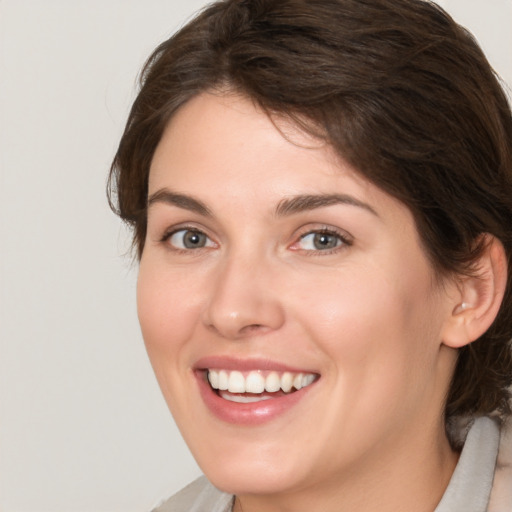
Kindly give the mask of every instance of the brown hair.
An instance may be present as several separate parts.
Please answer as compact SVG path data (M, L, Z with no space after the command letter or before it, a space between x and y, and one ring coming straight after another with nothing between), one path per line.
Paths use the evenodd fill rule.
M510 345L512 334L512 123L510 107L495 75L474 38L433 2L418 0L222 0L212 4L152 53L142 72L140 92L133 105L110 174L109 195L112 208L134 228L134 243L140 257L144 247L149 166L166 124L180 106L202 91L228 88L249 97L269 114L285 115L310 132L327 140L337 152L366 178L411 208L426 251L439 275L469 273L483 246L483 233L494 235L504 246L509 261L507 291L495 323L479 340L461 349L446 405L446 418L461 414L510 413L508 388L512 382L512 356Z

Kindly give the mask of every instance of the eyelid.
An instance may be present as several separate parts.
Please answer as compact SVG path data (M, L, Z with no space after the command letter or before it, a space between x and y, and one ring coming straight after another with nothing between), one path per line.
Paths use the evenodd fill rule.
M170 250L177 252L184 252L188 253L193 252L197 252L203 249L208 249L218 246L217 242L210 235L206 229L199 227L195 225L187 224L178 224L180 225L175 225L165 230L159 241L163 244L166 244ZM176 247L170 244L169 241L174 235L181 231L188 231L202 234L207 237L208 241L212 243L202 247L198 247L194 249L190 248L184 248Z
M192 231L202 233L212 239L208 229L201 225L196 224L195 222L186 221L184 222L180 222L170 225L169 224L161 230L163 234L160 236L160 240L164 241L177 232L184 230Z
M336 253L345 249L353 245L354 239L347 231L327 225L320 225L317 227L308 226L301 229L296 236L295 240L289 248L294 251L301 252L308 255L327 255ZM317 249L315 250L301 249L298 245L305 237L312 234L325 234L337 237L341 241L340 245L331 249Z

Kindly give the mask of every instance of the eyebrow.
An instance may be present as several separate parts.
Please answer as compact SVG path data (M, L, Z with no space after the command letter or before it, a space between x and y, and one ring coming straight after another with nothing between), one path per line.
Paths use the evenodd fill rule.
M148 197L147 207L148 208L157 203L162 203L171 205L197 213L203 216L209 217L213 216L211 212L204 203L188 195L173 192L167 189L160 189Z
M314 195L299 195L280 201L276 209L277 216L286 216L315 209L340 204L354 206L361 208L368 211L379 218L378 213L368 204L350 195L342 194L318 194Z
M282 217L291 215L302 212L339 204L346 205L355 206L366 210L378 217L377 212L368 204L352 196L344 194L308 194L304 195L299 195L284 199L279 202L275 211L276 215ZM203 202L188 195L174 192L164 188L157 191L149 196L147 204L148 208L157 203L164 203L194 212L206 217L212 217L212 213L209 209Z

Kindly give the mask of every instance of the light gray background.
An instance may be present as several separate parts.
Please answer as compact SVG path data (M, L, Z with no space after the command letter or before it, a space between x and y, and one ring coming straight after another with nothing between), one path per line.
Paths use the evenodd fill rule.
M107 171L135 92L135 78L147 54L205 2L200 0L0 0L0 511L9 512L143 512L199 474L168 413L149 366L137 324L134 298L136 267L125 254L128 248L127 234L108 209L104 192ZM512 84L512 0L446 0L440 3L476 34L497 70Z

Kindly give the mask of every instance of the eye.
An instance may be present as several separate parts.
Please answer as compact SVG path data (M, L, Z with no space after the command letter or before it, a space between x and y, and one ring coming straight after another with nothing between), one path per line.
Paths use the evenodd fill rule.
M200 231L191 229L181 229L174 232L165 237L164 240L167 240L170 245L177 249L185 250L194 249L198 249L206 247L213 247L214 243L207 235Z
M350 242L343 236L339 233L327 230L321 230L319 231L315 231L309 232L301 236L299 241L295 244L294 248L306 251L331 251L345 245L350 245Z

